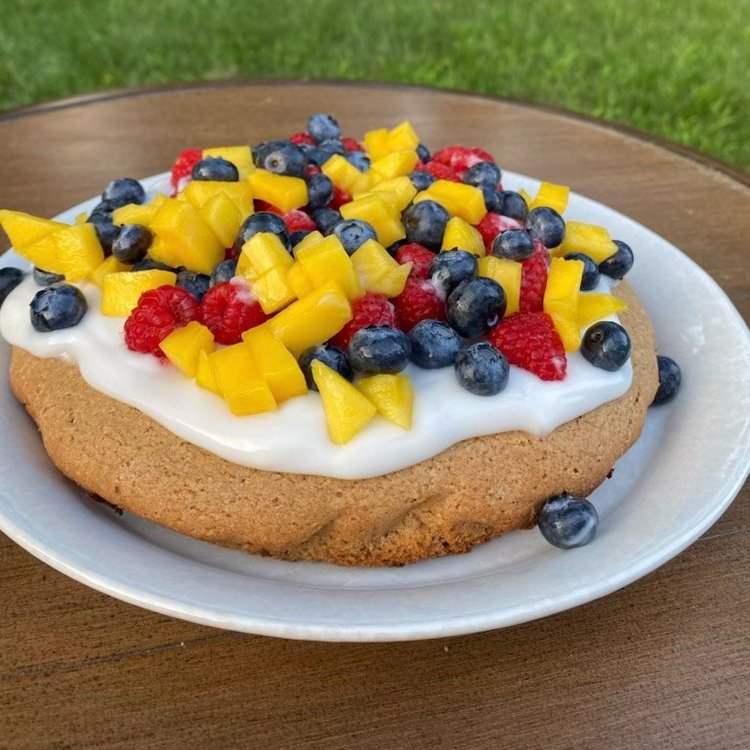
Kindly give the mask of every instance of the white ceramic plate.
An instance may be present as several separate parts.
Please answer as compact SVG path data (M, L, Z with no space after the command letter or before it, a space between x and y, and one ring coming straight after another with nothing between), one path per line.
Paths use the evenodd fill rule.
M674 403L651 410L642 439L617 465L614 476L591 496L601 516L598 538L587 547L565 552L547 545L536 530L515 532L483 545L468 554L428 561L398 569L350 569L315 563L289 563L247 555L189 539L128 514L120 516L90 499L52 467L30 418L12 396L7 381L9 346L0 342L0 528L28 551L58 570L94 588L131 603L169 615L217 627L290 638L336 641L377 641L419 639L475 632L512 625L568 609L612 592L650 572L683 550L718 519L742 486L750 465L750 335L739 315L714 281L676 248L633 220L581 196L572 195L566 217L608 226L614 237L627 241L636 250L636 265L629 276L655 322L658 350L675 358L683 369L683 388ZM506 173L506 186L536 191L536 180ZM70 221L97 201L93 199L62 214L59 220ZM164 174L144 181L147 188L168 190ZM15 255L6 254L1 263L23 265Z

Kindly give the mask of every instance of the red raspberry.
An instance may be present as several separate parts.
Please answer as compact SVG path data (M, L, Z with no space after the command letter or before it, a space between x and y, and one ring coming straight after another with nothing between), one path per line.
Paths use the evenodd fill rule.
M225 260L238 260L240 253L234 246L229 248L225 248Z
M203 322L212 332L217 342L223 344L234 344L239 342L243 332L262 323L267 319L248 284L241 278L237 277L229 281L223 282L212 287L205 294L200 305L200 314Z
M445 302L439 294L435 286L430 280L409 278L402 293L393 299L398 316L400 326L406 333L419 322L426 319L432 319L442 321L446 318Z
M418 243L411 243L399 247L394 258L402 265L409 262L414 263L410 272L410 278L423 279L427 278L429 268L436 254Z
M142 353L151 353L159 357L165 357L158 345L177 328L199 318L200 309L197 300L186 289L168 284L155 289L144 292L139 299L137 306L132 310L124 325L125 343L130 350Z
M425 163L420 163L415 166L415 171L425 171L436 179L447 180L457 182L461 182L461 180L451 168L446 165L433 160Z
M202 157L202 149L186 149L181 152L171 168L171 185L176 192L179 186L180 181L190 177L193 167Z
M319 174L321 171L319 167L312 163L308 163L306 169L306 177L310 177L315 174Z
M519 304L520 312L538 312L543 310L543 303L546 286L550 257L547 249L540 241L534 240L535 250L533 255L522 262L522 275Z
M352 302L353 318L331 339L330 343L346 351L353 335L362 328L373 325L385 325L396 326L397 322L395 309L392 303L383 295L368 292L362 297Z
M341 141L344 148L347 152L356 151L364 151L364 149L360 143L354 139L349 137L345 137L341 139Z
M298 132L289 137L289 141L297 145L302 144L315 145L315 141L308 133L304 132Z
M530 372L543 380L549 381L565 379L567 361L562 341L554 326L552 319L546 312L519 312L504 318L489 335L489 342L502 352L510 363Z
M463 146L454 145L443 148L433 154L432 159L450 167L458 176L462 180L464 175L468 168L479 162L484 161L494 162L492 155L482 149L476 147L472 148L468 148Z
M254 212L269 212L277 215L282 216L283 212L279 209L271 204L267 202L262 200L256 199L254 202Z
M523 225L515 219L501 215L496 213L488 212L477 226L477 228L482 236L487 253L490 254L493 242L496 237L503 232L512 229L522 229Z
M301 230L310 231L314 231L318 228L315 223L305 212L298 209L294 209L282 215L282 217L290 233Z
M332 200L330 202L328 207L338 210L341 206L352 201L352 195L334 185L334 191Z

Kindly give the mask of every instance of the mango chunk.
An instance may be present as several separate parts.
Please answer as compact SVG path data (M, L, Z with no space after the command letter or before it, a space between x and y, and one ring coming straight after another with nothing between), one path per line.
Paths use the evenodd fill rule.
M314 230L308 234L293 247L294 258L299 250L312 245L324 239L323 235L318 230Z
M107 274L128 271L131 269L130 265L122 263L113 255L108 257L93 271L89 274L89 278L94 284L100 288L102 287L104 278Z
M568 221L566 225L565 233L562 244L554 251L555 255L563 256L569 253L578 252L588 255L598 264L615 253L617 248L610 236L609 232L606 228L582 222Z
M148 251L148 257L153 260L167 265L176 268L181 265L181 258L179 250L170 245L162 237L154 236Z
M0 211L0 225L8 236L13 247L19 254L23 254L24 249L32 245L39 240L58 230L63 229L68 225L58 222L49 220L22 212L4 209Z
M121 226L127 224L139 224L148 227L156 214L159 207L151 204L127 204L114 210L112 214L112 221L114 225Z
M388 247L397 241L406 237L403 225L399 219L395 218L392 211L384 201L373 194L351 202L341 206L340 211L344 219L361 219L371 224L375 230L379 241L384 247Z
M361 245L351 256L351 260L362 287L367 291L391 297L398 296L403 291L413 263L399 264L379 243L371 239Z
M253 213L253 195L251 187L247 181L237 182L192 180L180 194L198 210L220 193L225 195L236 207L243 219Z
M146 271L111 273L104 276L102 286L101 311L103 315L113 317L128 316L136 306L142 294L147 291L166 285L174 285L176 281L176 273L155 269Z
M402 176L380 182L370 190L359 194L354 194L354 198L356 199L370 195L375 195L381 198L393 208L395 214L400 214L411 202L417 191L408 176Z
M262 169L257 169L249 174L247 181L251 188L254 197L267 202L284 212L304 206L308 201L307 185L304 179L289 176L274 174Z
M304 375L295 358L284 345L265 326L260 326L243 333L243 339L251 351L256 369L261 378L267 383L277 403L281 403L293 397L305 394L308 391Z
M302 267L298 262L294 262L289 268L286 275L286 282L296 297L300 298L313 291L313 286Z
M275 313L285 307L298 297L287 281L286 271L279 268L273 268L251 282L253 292L266 316Z
M579 328L587 328L590 324L607 316L621 311L627 308L626 303L612 295L601 293L581 293L578 298L578 302L577 321Z
M332 442L339 445L347 443L360 432L370 422L377 412L377 408L366 396L339 374L318 360L314 360L311 367L313 378L318 388L323 404L328 432Z
M415 202L418 197L426 195L426 197L439 203L453 216L458 216L464 219L470 224L475 225L479 223L486 214L486 208L482 191L473 186L446 180L437 180L430 185L426 191L415 196Z
M568 204L570 190L568 186L560 185L546 182L542 182L535 197L529 204L529 209L545 206L552 208L560 214L563 214Z
M411 382L408 376L404 374L377 374L369 377L362 378L357 382L356 386L375 406L379 414L396 425L406 430L410 430L412 425L412 418L414 394Z
M42 237L32 244L21 248L16 248L19 254L40 268L53 273L63 274L68 282L76 282L88 276L104 261L104 253L93 224L86 223L78 225L64 226Z
M201 350L198 354L198 359L195 379L198 386L215 394L221 397L222 394L214 374L212 365L211 365L208 352Z
M493 279L503 288L506 298L506 316L519 311L520 290L522 277L522 264L506 258L499 258L491 255L478 258L478 275Z
M277 404L268 385L258 374L250 347L244 341L215 351L208 358L218 387L232 414L240 416L264 412L276 409Z
M212 230L219 240L223 247L231 247L234 243L243 220L243 215L232 200L224 193L218 193L207 201L198 209L201 216L206 223Z
M389 131L385 128L381 128L365 132L362 142L367 152L372 160L376 160L385 156L389 153Z
M476 256L484 256L486 251L482 237L478 230L463 219L457 216L453 216L448 220L443 237L442 246L443 251L447 250L458 249L471 253Z
M421 141L410 122L404 121L390 130L383 128L370 131L364 134L363 144L371 159L377 160L395 151L415 151Z
M349 300L358 299L364 292L350 257L339 240L335 235L331 235L319 242L297 251L296 256L299 263L313 287L319 287L329 281L333 281L338 284Z
M274 269L286 272L293 263L293 259L279 238L272 233L262 232L256 234L243 245L238 261L236 271L237 275L242 275L251 281L261 277L266 273Z
M237 167L239 174L239 180L244 181L250 172L255 170L252 152L249 146L231 146L227 147L215 147L204 149L202 153L203 158L207 157L222 158L232 163Z
M352 194L366 189L369 184L369 178L367 174L362 172L344 157L338 154L334 154L322 165L321 170L333 183L338 188Z
M583 262L579 260L567 260L560 258L553 258L550 266L543 304L543 308L551 317L567 352L576 351L580 345L580 328L578 324L578 310L580 285L584 268Z
M205 326L197 321L191 321L186 325L176 329L171 333L158 345L170 362L188 377L193 378L197 375L200 353L207 355L215 350L214 338L212 332Z
M405 150L403 151L394 151L372 163L369 172L370 180L370 184L377 185L386 180L391 180L398 177L407 175L413 170L419 159L415 150Z

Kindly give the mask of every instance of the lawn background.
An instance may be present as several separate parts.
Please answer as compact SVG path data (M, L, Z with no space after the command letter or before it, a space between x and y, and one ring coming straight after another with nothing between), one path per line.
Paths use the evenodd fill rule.
M745 168L750 168L750 0L516 0L512 2L434 0L197 0L0 0L0 110L101 89L194 80L268 76L378 80L454 88L551 104L627 124L676 141Z

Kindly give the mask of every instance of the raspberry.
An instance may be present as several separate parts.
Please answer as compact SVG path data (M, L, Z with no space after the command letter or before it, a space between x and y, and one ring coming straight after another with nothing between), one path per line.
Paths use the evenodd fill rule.
M125 342L129 350L144 353L151 353L159 357L165 357L158 345L175 329L199 318L200 309L197 300L186 290L176 286L166 285L143 293L124 324Z
M395 257L399 264L404 264L410 262L414 263L410 272L410 278L423 279L427 279L429 268L436 254L418 243L411 243L398 248Z
M279 209L271 204L267 202L262 200L256 199L254 202L254 210L256 213L261 212L269 212L281 216L283 212Z
M180 182L191 176L192 168L202 157L202 149L186 149L181 152L171 168L171 185L176 192L180 186Z
M510 363L530 372L545 381L561 380L566 377L567 361L562 341L554 326L552 319L546 312L518 312L504 319L489 335L489 342L502 352Z
M308 231L314 231L318 228L315 223L305 212L298 209L294 209L282 215L282 217L290 233L301 230Z
M316 174L322 173L321 172L320 168L314 164L308 163L306 170L306 177L308 178Z
M435 286L430 280L409 278L402 293L393 299L398 316L400 326L406 333L420 321L429 319L444 321L446 317L445 303L439 294Z
M239 342L243 332L264 322L267 318L246 282L240 277L220 283L210 288L203 298L200 307L201 320L212 332L217 342L223 344L234 344Z
M491 212L488 212L477 226L477 228L482 236L483 241L488 254L490 254L493 242L497 235L505 231L512 229L524 229L523 225L515 219Z
M532 256L522 262L522 274L519 305L520 312L538 312L542 310L547 278L549 259L549 253L545 246L538 240L534 240L535 250Z
M315 145L315 141L308 133L304 132L298 132L290 136L288 140L293 143L298 145L301 144Z
M415 171L422 171L428 173L436 179L442 179L457 182L461 182L461 180L449 166L432 160L425 163L420 163L415 166Z
M482 149L476 147L472 148L468 148L463 146L454 145L443 148L433 154L433 160L448 166L457 174L460 180L462 180L465 172L470 167L479 162L484 161L494 162L492 155Z
M334 192L333 197L328 206L330 208L338 210L343 205L352 201L352 195L334 185Z
M362 328L373 325L385 325L396 326L397 322L395 309L392 303L383 295L368 292L362 297L352 302L353 318L330 340L331 344L346 351L353 335Z
M344 148L347 152L358 151L364 151L364 149L360 143L354 139L349 137L345 137L341 139L341 141Z

